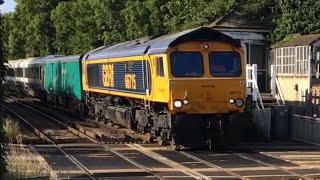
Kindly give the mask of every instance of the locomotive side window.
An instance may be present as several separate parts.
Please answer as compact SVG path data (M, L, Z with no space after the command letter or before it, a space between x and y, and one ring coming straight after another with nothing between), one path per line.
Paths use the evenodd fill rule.
M157 60L157 76L160 77L164 77L164 70L163 61L163 57L157 57L156 62Z
M199 52L173 52L170 57L171 71L172 75L176 77L200 77L204 75L204 70L203 57L201 53Z
M209 54L210 68L211 74L212 76L225 77L235 77L240 76L242 72L241 70L241 66L240 57L239 53L233 52L212 52Z

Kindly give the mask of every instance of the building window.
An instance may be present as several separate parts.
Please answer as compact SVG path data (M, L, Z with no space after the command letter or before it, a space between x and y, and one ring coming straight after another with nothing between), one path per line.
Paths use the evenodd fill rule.
M309 60L308 62L309 56L309 50L308 46L300 46L295 48L297 48L297 62L296 60L297 66L297 74L300 75L304 75L308 74L309 70L308 72L308 64Z
M277 48L275 51L275 61L277 72L280 75L306 75L310 72L308 71L309 55L310 51L309 50L309 46L299 46L295 47L289 47Z
M163 61L163 57L157 57L156 62L157 60L157 76L160 77L164 77L164 70Z

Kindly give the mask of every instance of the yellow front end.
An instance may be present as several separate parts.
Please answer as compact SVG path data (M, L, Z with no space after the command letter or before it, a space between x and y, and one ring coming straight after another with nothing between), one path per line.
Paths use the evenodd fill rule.
M242 48L236 48L229 44L214 42L188 42L180 45L172 49L169 53L168 59L169 71L169 109L172 114L180 113L187 114L210 114L236 112L243 112L246 94L245 67L246 63L244 59ZM201 66L200 57L202 57L203 66Z

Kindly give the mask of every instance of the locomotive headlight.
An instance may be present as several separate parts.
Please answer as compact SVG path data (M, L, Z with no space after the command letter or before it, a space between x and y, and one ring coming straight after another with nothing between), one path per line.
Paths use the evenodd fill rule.
M174 103L174 107L177 108L181 108L183 106L183 102L179 100L175 100Z
M205 49L209 49L209 45L207 44L203 44L203 48Z
M244 104L244 100L239 98L239 99L236 100L235 103L237 107L242 107Z
M189 103L190 102L186 99L184 99L183 102L184 105L188 105Z
M236 103L235 102L235 101L232 97L230 100L229 98L229 103L232 104Z

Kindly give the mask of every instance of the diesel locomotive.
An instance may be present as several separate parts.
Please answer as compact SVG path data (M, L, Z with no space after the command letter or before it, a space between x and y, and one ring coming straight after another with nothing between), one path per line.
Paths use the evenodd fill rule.
M107 121L144 133L149 133L161 143L176 146L198 147L207 145L211 146L223 133L228 123L230 114L243 112L246 94L245 64L244 53L239 42L224 34L207 27L202 27L159 37L146 37L109 46L104 46L82 55L64 56L53 56L44 58L38 67L43 67L38 71L42 92L40 96L45 100L69 108L76 108L84 115L98 120Z

